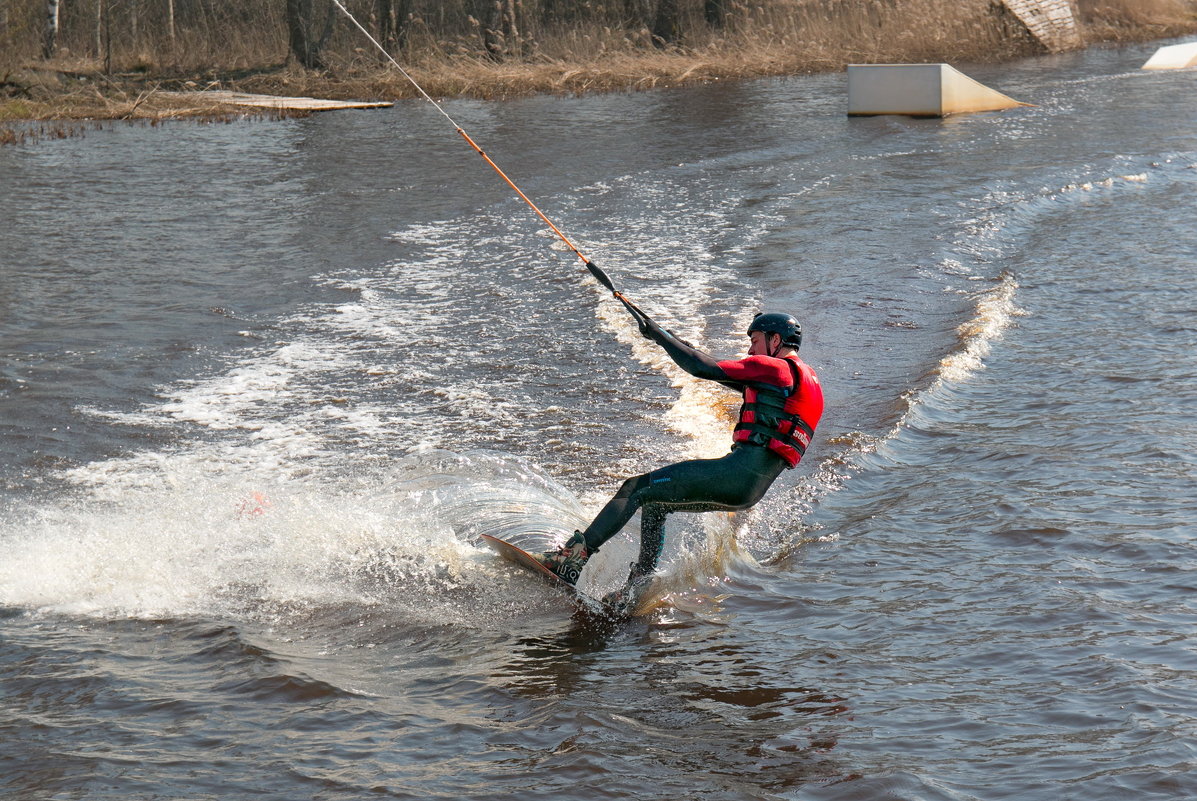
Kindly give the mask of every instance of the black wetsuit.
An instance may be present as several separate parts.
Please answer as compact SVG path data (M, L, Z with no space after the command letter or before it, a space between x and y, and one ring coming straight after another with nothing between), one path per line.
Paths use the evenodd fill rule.
M783 470L790 466L781 456L763 445L745 443L735 445L730 453L718 459L699 459L680 462L628 479L583 533L588 551L592 553L621 530L638 509L642 511L640 555L631 576L646 575L654 570L662 550L665 519L672 512L698 512L746 509L756 504ZM731 377L719 361L670 334L646 317L638 317L641 333L659 344L682 369L699 378L716 381L736 390L742 390L753 383Z

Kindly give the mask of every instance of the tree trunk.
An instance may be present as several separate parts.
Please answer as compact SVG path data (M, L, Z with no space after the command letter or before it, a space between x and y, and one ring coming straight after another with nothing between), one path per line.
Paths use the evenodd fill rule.
M105 74L111 74L112 70L112 41L110 11L106 6L102 13L103 43L103 70Z
M96 0L95 5L94 46L94 50L97 60L102 59L104 51L103 44L103 29L105 14L105 0Z
M397 47L404 48L408 45L408 37L411 25L416 8L414 0L399 0L395 18L396 25L394 33Z
M584 11L580 9L578 0L541 0L541 10L540 19L543 24L550 25L556 23L570 23L579 21L585 17Z
M412 0L374 0L378 24L378 34L379 42L390 52L402 49L405 46L409 19L412 12Z
M628 22L628 27L634 30L638 30L647 26L651 17L651 0L624 0L624 4L623 12Z
M286 14L291 52L303 67L310 69L325 69L327 65L322 56L322 52L332 32L335 22L336 6L329 2L324 18L324 30L318 37L316 33L317 21L316 4L315 0L286 0Z
M46 0L46 22L44 30L42 48L43 56L46 60L52 58L56 50L59 31L60 12L59 5L59 0Z
M679 0L659 0L656 14L652 29L653 42L660 48L664 48L676 43L679 38Z
M723 27L725 22L726 14L726 4L732 0L704 0L703 8L705 21L713 27Z
M319 54L323 52L336 27L339 18L339 11L335 3L328 2L323 31L317 44L317 50Z
M289 45L291 53L303 66L308 67L314 62L316 57L311 39L311 22L312 0L287 0L286 15L289 37Z
M394 0L374 0L371 15L375 23L375 35L380 44L389 50L391 46L390 40L393 34L395 15Z

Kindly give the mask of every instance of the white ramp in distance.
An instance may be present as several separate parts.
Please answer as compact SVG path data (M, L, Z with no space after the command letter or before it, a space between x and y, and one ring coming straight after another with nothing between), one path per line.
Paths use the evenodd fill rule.
M1030 105L1013 99L970 78L949 64L900 64L848 65L849 116L858 116L890 114L917 116L941 117L957 113L1000 110Z
M1181 69L1197 65L1197 42L1162 47L1140 68L1146 70L1156 70Z

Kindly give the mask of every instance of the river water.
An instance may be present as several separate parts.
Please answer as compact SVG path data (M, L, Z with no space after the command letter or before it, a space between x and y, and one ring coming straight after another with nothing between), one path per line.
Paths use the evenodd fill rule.
M793 311L807 329L803 355L821 374L829 407L809 456L748 515L675 515L654 592L640 615L618 627L575 621L563 599L478 545L482 531L536 545L583 525L626 475L684 457L725 452L734 397L682 375L639 336L618 307L426 102L282 121L116 127L0 149L0 789L11 799L920 799L1187 799L1197 796L1197 655L1194 651L1197 397L1197 104L1194 72L1140 73L1158 43L964 69L1034 108L938 120L847 118L844 74L605 96L446 103L445 108L629 296L678 334L724 358L744 352L744 326L757 308ZM634 525L596 557L582 582L595 593L614 585L635 548Z

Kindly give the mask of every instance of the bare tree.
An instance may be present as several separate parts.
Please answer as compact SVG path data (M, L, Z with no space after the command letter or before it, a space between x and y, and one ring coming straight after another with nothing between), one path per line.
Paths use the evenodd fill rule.
M393 12L391 0L371 0L369 12L369 22L376 40L385 46L393 16Z
M336 7L332 2L326 3L324 15L317 15L316 0L286 0L286 15L291 54L307 69L325 69L327 65L323 58L323 51L336 23ZM323 16L323 30L319 35L316 31L320 21L317 16Z
M94 32L94 38L93 47L96 57L99 59L104 52L104 40L105 4L104 0L96 0L95 5Z
M590 4L581 3L576 0L540 0L540 19L542 23L547 24L567 22L572 23L586 18L588 12L594 14Z
M60 23L60 0L46 0L46 16L42 47L42 52L45 59L52 58L56 50Z
M409 12L410 0L373 0L373 6L372 13L376 20L378 41L389 51L401 48L405 26Z
M658 0L657 9L652 28L653 41L661 49L677 42L680 36L679 7L679 0Z
M646 27L652 17L652 0L623 0L623 12L628 22L628 26L633 29L640 29Z
M703 5L704 20L713 27L723 27L726 20L727 8L726 3L731 0L704 0Z

